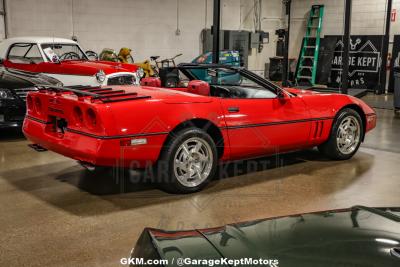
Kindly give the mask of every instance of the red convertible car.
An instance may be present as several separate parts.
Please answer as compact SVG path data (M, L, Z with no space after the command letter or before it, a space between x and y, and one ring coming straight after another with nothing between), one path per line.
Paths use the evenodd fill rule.
M160 88L159 78L143 78L142 86L84 87L64 87L38 86L39 91L30 93L27 99L27 114L23 127L26 137L36 144L91 166L121 166L141 169L153 165L166 190L172 192L187 193L199 190L207 184L215 173L218 162L251 158L309 148L317 146L323 154L334 160L350 159L357 151L367 132L376 126L376 113L361 100L347 95L317 93L312 91L288 88L284 89L243 68L221 65L182 64L177 67L181 79L180 88ZM198 79L207 76L208 83Z

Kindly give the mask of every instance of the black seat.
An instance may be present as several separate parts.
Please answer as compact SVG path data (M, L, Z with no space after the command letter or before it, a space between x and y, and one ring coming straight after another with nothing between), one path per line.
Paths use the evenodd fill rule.
M151 56L150 59L155 61L156 60L161 56Z

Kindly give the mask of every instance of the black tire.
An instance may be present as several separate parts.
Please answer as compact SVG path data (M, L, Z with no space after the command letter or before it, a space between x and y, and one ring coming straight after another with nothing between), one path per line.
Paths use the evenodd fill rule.
M162 186L162 189L170 193L177 193L184 194L196 192L204 188L210 181L215 174L218 160L218 155L215 143L211 137L204 131L198 128L192 127L181 130L174 134L169 140L161 153L160 158L157 164L156 171L158 183ZM210 155L212 155L212 159L208 160L209 164L207 170L207 176L204 175L205 179L198 185L188 186L182 183L178 178L174 163L177 155L182 149L183 144L192 140L199 140L199 142L204 142L204 148L208 150Z
M333 160L346 160L352 158L359 148L363 139L364 135L364 128L362 120L358 112L350 108L345 108L339 112L334 121L332 127L330 135L328 141L318 147L319 151L323 154L329 158ZM352 149L349 153L344 153L340 150L338 141L337 137L340 131L339 127L343 121L350 118L354 118L358 121L359 127L359 136L358 141L353 143L355 144Z

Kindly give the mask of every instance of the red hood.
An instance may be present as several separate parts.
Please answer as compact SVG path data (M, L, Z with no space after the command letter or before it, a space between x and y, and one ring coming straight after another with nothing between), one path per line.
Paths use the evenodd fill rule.
M134 72L139 68L132 64L128 64L112 62L104 61L85 61L71 60L69 61L64 61L59 64L55 64L51 63L53 67L53 72L58 73L72 74L83 75L95 75L99 70L103 70L106 75L111 74L118 72Z

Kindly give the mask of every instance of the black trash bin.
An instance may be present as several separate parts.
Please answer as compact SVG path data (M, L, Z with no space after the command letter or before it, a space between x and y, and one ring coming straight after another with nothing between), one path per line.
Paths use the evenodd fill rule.
M400 67L396 67L393 69L394 73L394 107L395 111L399 111L400 109Z

